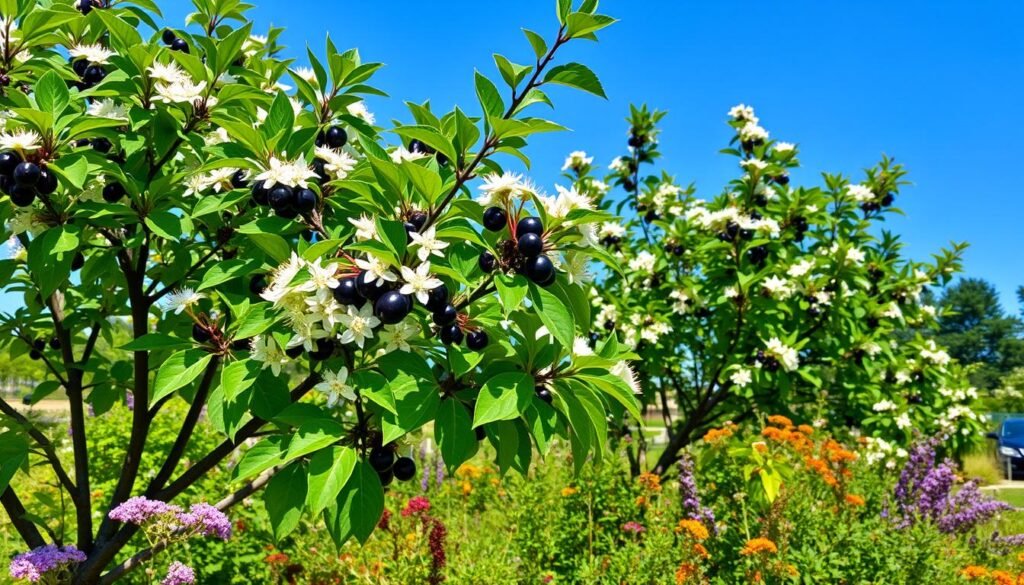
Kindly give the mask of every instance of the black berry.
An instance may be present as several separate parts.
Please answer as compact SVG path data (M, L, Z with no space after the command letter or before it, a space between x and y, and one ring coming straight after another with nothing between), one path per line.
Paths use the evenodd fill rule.
M538 235L532 232L518 235L517 249L522 255L528 258L539 255L543 249L543 239Z
M310 358L315 361L322 361L331 357L335 351L336 345L333 339L321 339L316 341L315 350L310 353Z
M92 139L91 144L94 150L103 153L109 153L113 146L109 139L101 137L99 138Z
M536 234L539 238L543 233L543 224L539 218L530 216L523 218L517 223L516 234L517 238L521 238L525 234Z
M427 219L427 214L421 211L416 211L409 215L408 222L418 234L425 227Z
M0 154L0 173L9 177L12 177L15 169L22 161L21 157L16 152L5 152Z
M314 210L316 207L318 199L317 194L313 191L307 188L302 188L295 192L295 196L294 205L295 209L301 213L308 213Z
M71 265L71 269L74 271L80 270L84 266L85 260L84 254L81 252L77 252L73 258Z
M401 322L410 312L412 307L411 298L396 291L388 291L381 296L376 302L374 306L375 313L382 323L387 324L395 324Z
M192 336L194 340L200 343L204 343L209 342L212 336L208 328L197 323L193 325L192 330Z
M176 34L170 29L165 29L162 33L162 41L167 45L171 45L178 38Z
M553 280L555 273L555 269L551 259L544 255L539 255L527 260L524 266L526 276L532 281L538 284L548 283Z
M485 251L480 254L478 261L479 266L483 272L488 273L492 272L496 265L496 258L490 251Z
M238 189L243 189L248 186L247 173L245 170L237 170L232 176L230 180L233 188Z
M347 135L344 129L339 126L331 126L325 133L325 142L328 147L335 149L343 147L347 142Z
M269 191L264 187L264 182L260 181L255 184L252 189L252 198L258 205L267 205L269 202Z
M125 189L119 182L114 182L104 186L102 193L103 199L109 203L114 203L123 198L126 193Z
M481 351L488 345L488 335L482 330L475 331L469 332L466 337L466 343L468 348L474 351Z
M378 472L378 476L380 480L383 487L387 487L393 482L394 478L394 473L390 470L383 472Z
M170 49L173 51L178 51L186 53L190 52L189 46L186 41L180 38L176 38L170 45Z
M14 185L10 190L10 198L13 204L20 207L25 207L30 206L34 202L36 193L33 187L21 185Z
M293 347L287 348L285 349L285 353L290 359L295 359L302 355L304 348L301 344Z
M88 84L96 84L103 80L106 76L106 72L103 67L96 65L90 65L85 71L82 77L83 81Z
M443 309L448 303L450 295L449 291L446 285L443 284L433 289L428 292L428 299L424 306L430 311L433 312Z
M458 324L453 323L441 327L439 335L442 342L446 345L457 345L461 343L464 336L462 331Z
M46 169L41 170L39 180L36 185L37 192L42 195L49 195L55 192L58 186L58 182L54 173Z
M441 309L433 313L433 320L435 324L442 326L450 324L456 320L458 313L456 308L452 305L448 304Z
M362 305L365 300L359 292L355 277L347 277L339 280L339 286L333 289L333 295L336 301L343 305Z
M413 478L416 473L416 466L414 460L408 457L400 457L395 462L393 468L394 477L400 481L407 481Z
M270 205L274 210L279 211L292 207L294 200L294 192L290 187L283 185L277 185L268 193L268 201Z
M89 14L93 8L92 0L77 0L75 4L76 9L80 11L84 15Z
M249 287L250 292L255 295L261 295L265 291L267 287L267 283L264 275L256 275L250 280Z
M542 386L535 389L537 397L546 403L551 404L553 400L553 396L548 388Z
M369 274L370 280L366 280L367 272L362 272L357 278L357 290L362 297L374 302L382 296L387 290L386 286L382 284L378 284L376 278Z
M483 224L486 229L497 232L505 228L507 224L507 216L505 211L501 208L496 206L485 209L483 216Z
M85 73L89 66L89 62L84 59L80 59L72 62L72 68L76 75L83 77Z
M369 457L369 463L377 472L384 472L389 470L395 464L395 456L392 449L384 447L376 447L371 450Z
M52 338L51 338L48 344L50 348L54 350L58 350L61 348L61 344L60 340L56 337Z
M39 166L30 162L21 162L15 169L13 175L14 181L19 185L30 186L34 186L39 182L41 171Z

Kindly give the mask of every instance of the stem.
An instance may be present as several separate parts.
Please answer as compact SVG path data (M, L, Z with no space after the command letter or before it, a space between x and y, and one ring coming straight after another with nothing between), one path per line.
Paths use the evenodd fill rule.
M40 431L23 415L0 397L0 412L14 420L18 424L27 430L29 436L39 444L61 484L70 494L73 500L77 500L77 488L64 469L51 441Z

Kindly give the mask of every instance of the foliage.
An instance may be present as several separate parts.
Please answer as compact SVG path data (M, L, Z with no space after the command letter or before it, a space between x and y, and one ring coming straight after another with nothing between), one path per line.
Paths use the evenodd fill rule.
M72 541L88 558L73 569L73 583L110 582L135 569L171 537L126 558L140 527L109 514L135 496L168 503L202 483L204 496L225 509L262 490L274 540L282 541L306 518L321 518L335 543L368 539L384 509L383 486L416 473L411 458L394 458L398 442L432 421L445 464L454 470L487 442L495 448L497 467L527 473L535 449L542 456L557 436L571 443L577 465L603 454L608 417L640 416L626 360L633 355L613 339L591 348L577 339L591 329L589 302L573 271L593 258L613 262L593 239L594 224L614 219L577 196L548 197L501 166L501 158L530 164L523 152L528 136L564 128L529 112L551 103L547 87L560 84L603 97L605 91L589 67L557 58L566 43L592 39L615 20L597 12L597 1L557 1L558 33L549 40L527 30L533 66L494 56L509 99L481 72L474 77L482 113L435 113L429 103L408 105L414 123L378 127L362 98L384 93L369 84L380 63L364 62L357 50L339 51L329 38L322 57L308 51L308 68L279 57L278 28L257 36L245 14L252 6L233 0L196 0L185 29L163 29L153 0L51 2L47 0L1 0L3 129L0 135L0 220L25 250L0 264L4 290L22 295L25 306L0 318L3 348L15 357L27 351L48 369L32 399L60 390L69 397L72 461L64 461L45 431L0 401L0 486L5 510L28 549ZM61 515L46 516L53 506L26 510L16 479L39 464L52 466ZM112 444L87 413L116 418L131 431L127 440ZM178 400L188 404L169 443L153 429ZM221 466L243 442L258 439L229 474ZM199 440L203 414L221 437L215 444ZM175 567L166 580L184 579L188 568ZM483 176L477 202L467 195Z
M604 197L602 206L630 216L624 226L610 221L598 231L603 244L629 270L605 272L592 291L598 305L594 339L621 335L640 357L636 364L646 406L661 412L669 424L670 443L653 468L663 472L676 458L678 450L723 420L741 422L763 412L799 413L807 419L862 428L867 435L903 444L916 433L949 433L956 447L974 440L979 421L969 406L975 394L948 353L933 341L917 334L897 342L894 336L911 325L934 323L934 309L918 302L926 286L947 281L960 266L963 244L937 254L931 264L905 258L898 236L880 227L900 196L906 170L887 157L857 180L825 173L821 187L796 186L789 176L799 166L797 145L772 140L748 106L732 108L729 123L736 135L723 153L738 159L740 175L710 199L697 199L694 186L682 187L668 173L647 174L644 169L659 158L657 121L665 114L634 106L630 114L629 154L613 160L610 175L599 181L591 159L578 152L568 158L565 168L581 192ZM616 185L626 193L622 198L608 193Z

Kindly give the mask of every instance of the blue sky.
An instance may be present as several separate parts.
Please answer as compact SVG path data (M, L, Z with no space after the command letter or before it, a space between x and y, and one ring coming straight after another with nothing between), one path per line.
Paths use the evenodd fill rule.
M534 137L528 151L535 164L531 176L551 189L564 157L570 150L585 149L604 165L624 149L627 105L642 102L670 112L663 125L664 166L682 183L695 181L699 192L711 197L738 171L734 159L717 153L731 137L724 116L730 106L741 102L753 105L774 138L800 143L803 167L794 180L815 184L821 171L856 174L886 153L909 166L911 182L898 203L909 214L890 223L903 237L911 256L924 259L951 240L970 242L965 272L995 282L1008 309L1017 310L1014 289L1024 282L1024 235L1019 227L1022 211L1020 112L1024 109L1024 36L1016 29L1024 19L1024 2L867 1L851 2L702 2L663 0L604 0L601 11L622 21L601 33L601 43L573 42L562 57L585 62L600 75L609 97L607 101L569 90L552 89L555 111L543 114L571 128L573 132ZM550 37L556 26L553 0L428 2L363 0L253 0L257 31L272 24L288 28L281 40L300 61L307 43L320 53L328 31L340 48L359 47L364 59L387 63L374 82L393 97L368 101L379 121L409 118L402 102L431 99L437 111L457 104L476 112L472 75L475 67L498 79L490 54L498 52L525 64L533 55L519 27L527 27ZM170 23L181 26L190 2L161 1Z

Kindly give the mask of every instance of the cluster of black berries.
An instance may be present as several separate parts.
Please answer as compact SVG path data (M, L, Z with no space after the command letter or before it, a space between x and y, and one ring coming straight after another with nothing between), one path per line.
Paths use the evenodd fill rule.
M874 201L868 201L861 204L860 207L864 213L865 217L869 216L871 213L875 213L884 208L890 207L895 202L895 194L892 192L887 192L881 199Z
M812 317L817 317L821 315L824 311L824 310L819 303L817 296L813 295L808 295L805 300L809 303L808 314Z
M31 205L38 194L43 196L52 194L56 191L58 184L56 176L49 170L34 162L24 161L18 153L10 151L0 153L0 191L10 196L11 202L18 206L23 207Z
M402 481L411 480L416 474L416 463L411 457L396 457L394 450L391 446L377 446L372 449L369 456L369 462L380 478L382 485L387 486L395 479Z
M747 250L747 256L750 262L760 268L764 265L769 253L767 246L763 245L755 246Z
M777 372L781 365L777 358L766 354L763 350L759 350L756 355L755 362L761 364L764 369L770 372Z
M295 188L280 184L275 184L269 189L265 186L265 182L261 181L252 185L252 198L259 205L271 207L278 216L287 219L294 219L300 214L306 215L316 209L319 199L316 192L308 188L303 187ZM240 171L231 178L232 186L236 188L245 188L248 183L244 172Z
M795 233L793 238L794 242L802 242L805 236L805 234L809 229L809 225L806 219L802 216L797 216L792 219L791 225L794 229Z
M680 256L684 254L685 249L680 243L669 240L663 246L664 251L668 254L672 254L676 256Z
M609 235L604 237L600 239L600 243L605 246L611 248L617 248L621 242L621 237Z
M347 142L348 138L346 131L340 126L335 125L330 127L325 130L318 133L315 143L318 147L326 146L332 149L338 149L344 147Z
M434 155L439 165L446 166L449 161L447 157L443 153L439 153L434 149L417 139L413 139L409 144L409 152L428 155Z
M74 7L84 15L88 14L95 8L104 8L108 5L105 0L75 0Z
M162 33L162 40L169 49L173 51L178 51L186 53L191 52L188 44L185 40L178 37L175 32L169 29L165 29Z
M449 300L449 292L444 284L433 289L428 294L427 309L432 312L432 320L439 327L438 334L441 341L446 345L460 345L465 338L467 348L480 352L488 345L489 339L485 331L478 329L469 330L466 334L458 321L458 310Z
M516 225L514 233L515 241L507 240L502 247L502 252L504 264L513 268L540 286L547 287L555 282L556 274L554 264L548 256L543 254L544 242L543 238L544 228L540 218L530 216L520 219ZM489 207L483 212L483 226L490 231L499 232L508 226L508 215L501 207ZM479 258L479 266L486 273L492 272L498 265L498 260L490 251L484 251Z
M48 345L50 349L57 351L61 348L61 344L58 338L55 337L50 339L48 343L42 339L35 339L32 344L32 348L29 353L29 357L33 360L38 360L42 358L43 352Z
M107 71L101 64L91 63L85 59L72 59L70 63L74 72L79 77L79 81L68 84L77 88L82 92L93 87L103 81L107 75Z
M661 215L657 211L653 209L649 209L646 204L640 204L636 207L638 213L644 213L643 220L648 224L652 222L661 218Z
M741 141L742 148L745 152L750 153L756 148L764 145L764 140L760 138L753 140L747 140Z

